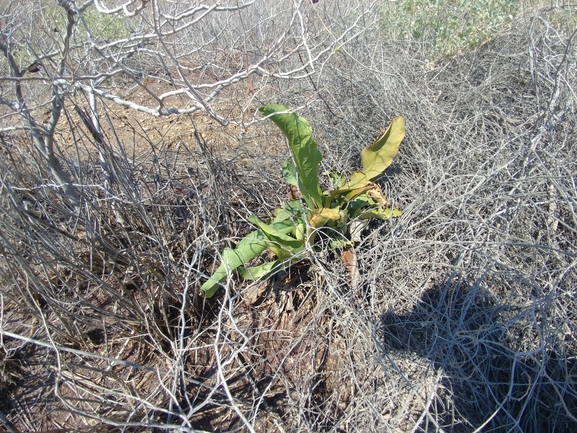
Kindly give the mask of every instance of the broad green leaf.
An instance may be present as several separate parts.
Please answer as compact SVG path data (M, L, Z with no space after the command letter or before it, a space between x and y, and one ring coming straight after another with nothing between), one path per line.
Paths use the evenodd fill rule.
M295 221L291 220L286 220L284 221L272 222L268 225L271 229L279 232L282 234L287 234L292 232L295 226Z
M249 268L241 267L237 270L242 278L248 280L256 280L264 277L273 271L277 271L275 270L282 265L282 260L277 260L265 263L261 265L250 267Z
M260 228L268 239L268 242L266 242L267 248L271 250L279 259L286 259L296 254L304 249L305 244L303 240L299 240L285 234L271 226L264 223L255 216L251 216L249 220ZM293 226L291 230L293 234L296 230L296 223L293 222Z
M294 164L292 162L288 161L283 161L282 166L282 170L283 176L286 180L289 185L297 186L298 187L297 181L296 168Z
M272 241L268 241L267 244L267 248L277 259L281 260L285 260L289 258L292 254L289 250Z
M220 282L226 278L228 272L236 269L257 256L267 249L267 245L265 241L266 237L262 231L258 230L251 233L241 240L235 249L225 248L222 254L222 263L213 274L201 287L207 298L212 297L216 292L220 286Z
M260 108L260 111L267 116L272 115L270 118L281 130L287 138L294 158L296 169L296 175L300 192L310 208L317 208L322 206L322 195L318 179L318 167L322 157L317 144L312 138L312 128L307 120L300 116L294 113L277 114L288 111L287 107L275 104L271 104Z
M291 200L285 203L284 204L284 209L288 212L290 212L294 214L294 215L301 214L303 210L303 206L300 200Z
M277 229L274 224L268 225L261 221L255 216L250 216L249 221L258 226L265 234L265 235L269 240L273 240L281 242L286 242L287 245L291 245L296 240L292 237L286 234L294 231L296 224L295 222L287 220L285 222L289 223L289 221L292 225L291 229L287 232L281 229L282 230ZM283 228L285 227L283 224Z
M254 280L266 278L271 275L283 269L292 264L302 260L302 254L292 256L289 260L277 260L260 265L247 268L243 267L239 267L238 271L241 277L248 280Z
M263 231L259 229L250 233L241 240L234 249L225 248L222 254L222 263L213 274L201 287L207 298L212 297L216 292L220 286L220 282L226 278L229 272L238 268L256 257L268 248L267 242L268 238ZM282 234L290 233L294 229L295 223L289 220L287 221L276 222L269 224L272 229Z
M380 174L391 164L393 159L398 152L399 146L405 135L405 125L404 118L400 116L393 119L386 131L372 144L363 149L361 156L362 162L362 170L366 175L369 180L374 178Z
M363 209L371 208L375 208L375 202L366 194L362 194L357 197L349 202L347 208L347 212L350 218L353 219L357 217L361 214Z
M276 209L274 213L276 215L272 222L277 222L284 221L290 219L296 223L303 222L302 216L303 212L303 207L302 203L298 200L292 200L285 203L283 208Z

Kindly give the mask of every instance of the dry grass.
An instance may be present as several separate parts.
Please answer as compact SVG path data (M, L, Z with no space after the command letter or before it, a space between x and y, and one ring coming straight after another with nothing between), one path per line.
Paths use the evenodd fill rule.
M359 293L350 291L340 258L331 252L314 254L309 265L297 266L265 283L247 284L232 277L214 300L204 300L197 290L218 261L218 251L248 231L247 216L254 212L263 217L286 196L278 164L285 152L280 136L267 123L205 139L200 134L167 140L135 125L130 131L110 111L105 146L84 130L71 106L68 112L75 154L67 152L61 157L82 198L82 207L74 212L57 186L52 185L45 161L22 135L3 136L1 157L0 232L2 295L2 398L0 408L15 432L62 428L71 431L454 431L568 432L577 430L576 339L577 190L576 36L558 31L544 14L517 24L514 29L467 53L432 67L409 46L400 49L365 33L330 59L313 82L279 82L275 101L295 106L308 103L302 114L311 121L328 167L352 172L361 150L394 115L405 115L408 134L397 159L380 182L390 199L405 210L401 219L371 225L357 251L363 281ZM210 127L196 115L183 122L182 130L205 132ZM103 162L93 149L100 145Z

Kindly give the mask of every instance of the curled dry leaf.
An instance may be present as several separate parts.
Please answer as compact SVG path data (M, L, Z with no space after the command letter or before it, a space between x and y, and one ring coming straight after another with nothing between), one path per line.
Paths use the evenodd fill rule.
M356 291L358 289L360 280L360 275L357 258L353 247L342 251L341 258L347 269L348 273L347 278L351 284L351 288Z

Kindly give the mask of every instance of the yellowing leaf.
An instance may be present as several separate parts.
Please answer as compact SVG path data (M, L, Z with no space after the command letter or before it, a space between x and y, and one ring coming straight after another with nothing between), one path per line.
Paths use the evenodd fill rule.
M354 172L351 176L350 180L347 184L347 188L350 189L356 189L365 187L369 182L369 180L367 176L364 172Z
M350 182L348 182L347 186L349 190L345 196L349 201L353 199L364 192L369 188L371 183L368 178L364 172L354 172L351 176Z
M404 118L400 116L393 119L386 131L372 144L363 149L361 156L363 171L368 179L372 179L380 174L391 164L393 159L398 152L399 146L405 135L405 125Z
M343 185L338 189L331 191L329 196L325 199L325 207L332 205L334 199L341 196L346 197L347 200L351 200L368 189L371 183L363 172L354 172L351 176L351 180Z
M330 221L339 221L342 217L340 213L337 210L328 208L321 208L317 209L310 213L309 218L309 223L311 227L316 228L320 228L326 225Z
M402 211L396 208L392 209L388 208L384 209L375 209L362 213L359 217L360 220L373 218L383 220L387 220L393 217L399 217L402 215Z

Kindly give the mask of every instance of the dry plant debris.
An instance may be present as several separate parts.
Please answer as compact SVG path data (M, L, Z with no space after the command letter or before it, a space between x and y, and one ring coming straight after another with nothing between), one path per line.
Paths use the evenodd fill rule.
M552 25L545 11L474 49L430 65L418 46L380 40L376 31L364 32L325 60L313 80L269 81L257 94L249 81L239 84L237 95L213 101L213 109L246 112L263 103L278 102L296 107L316 126L319 143L327 143L327 165L350 174L364 144L375 138L386 120L403 113L408 133L395 163L377 184L405 213L397 220L371 223L355 250L359 281L347 281L346 263L331 252L315 254L307 266L296 263L263 285L228 278L223 293L208 301L199 294L200 285L218 266L218 252L233 245L249 231L248 215L266 218L287 194L279 169L288 152L280 134L265 124L220 126L215 119L196 112L187 117L152 118L136 116L105 101L100 103L102 141L98 141L80 120L74 104L89 114L90 102L69 94L55 132L60 169L71 178L76 204L55 181L54 170L28 136L12 129L0 135L0 282L1 286L0 423L14 431L171 431L344 432L455 431L571 432L577 430L577 272L577 98L576 37ZM145 100L147 92L141 88L132 96ZM42 107L33 107L32 114L42 116ZM309 8L339 3L322 1Z

